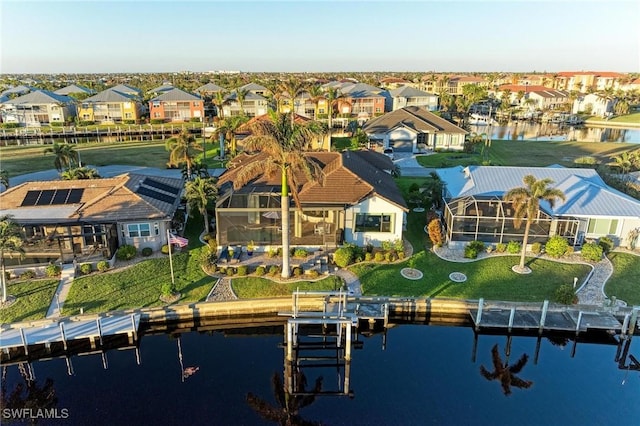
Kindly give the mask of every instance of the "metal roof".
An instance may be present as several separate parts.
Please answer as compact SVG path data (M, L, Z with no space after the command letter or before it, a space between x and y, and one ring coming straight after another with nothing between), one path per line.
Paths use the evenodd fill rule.
M85 99L83 102L130 102L135 101L134 96L130 94L121 92L116 90L112 88L113 89L107 89L95 95Z
M496 196L501 197L511 189L524 186L523 177L527 175L532 175L537 179L550 178L555 182L549 186L562 190L566 197L566 201L558 200L552 209L546 201L541 201L540 206L543 211L555 216L586 216L631 217L640 218L640 201L610 187L605 183L594 169L586 169L554 167L509 167L487 166L469 166L465 168L458 166L453 168L437 169L436 172L445 183L448 196L455 198L470 196Z
M177 88L173 88L167 91L156 97L150 100L151 102L156 101L197 101L202 99L197 96Z
M40 104L63 103L71 103L74 101L70 97L56 94L52 92L44 90L37 90L18 97L4 102L6 104Z
M53 92L56 94L61 95L67 95L71 93L81 93L94 94L95 92L94 90L81 86L74 84L72 84Z
M437 97L437 95L429 93L422 91L410 86L401 86L401 87L389 91L389 94L393 97L406 97L404 98L413 97Z

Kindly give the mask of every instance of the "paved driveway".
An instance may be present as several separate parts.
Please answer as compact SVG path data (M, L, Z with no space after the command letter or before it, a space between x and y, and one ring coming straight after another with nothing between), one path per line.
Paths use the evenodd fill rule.
M421 166L418 162L416 158L418 156L429 155L427 154L415 154L403 152L394 152L394 164L396 164L400 170L400 175L406 177L427 177L431 172L435 171L435 168L426 168Z

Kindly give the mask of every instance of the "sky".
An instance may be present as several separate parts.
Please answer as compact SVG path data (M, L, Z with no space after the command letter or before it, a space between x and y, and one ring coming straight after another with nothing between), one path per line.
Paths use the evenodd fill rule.
M640 0L445 1L333 1L180 1L62 1L0 0L0 73L71 73L158 72L231 70L250 72L430 71L439 72L523 72L600 71L640 72Z

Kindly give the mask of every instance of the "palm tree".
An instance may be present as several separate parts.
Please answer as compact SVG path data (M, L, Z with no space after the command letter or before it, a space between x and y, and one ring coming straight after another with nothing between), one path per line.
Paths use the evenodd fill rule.
M217 195L217 189L214 178L203 178L198 176L186 183L186 192L185 196L188 203L192 209L197 209L202 214L204 221L204 228L206 233L209 234L209 224L207 208L215 199Z
M308 88L308 92L310 99L314 104L314 115L313 120L317 119L318 113L318 106L320 99L324 99L323 92L320 86L316 85L313 85Z
M554 182L551 178L546 178L538 180L532 175L526 175L523 179L525 186L509 190L504 197L504 201L512 204L514 211L513 215L514 219L514 227L519 228L523 220L526 220L520 262L517 268L517 272L526 272L530 270L525 267L525 257L530 227L536 218L539 212L539 204L541 200L547 201L552 209L558 198L564 201L566 198L564 194L561 190L554 188L547 187Z
M315 425L319 423L304 420L299 413L300 409L310 405L315 401L316 397L321 391L323 378L321 376L316 380L314 388L310 390L306 390L307 383L306 378L303 373L297 371L299 388L296 391L305 395L291 394L286 390L278 373L274 373L272 377L272 383L274 395L277 402L278 406L274 406L266 401L251 393L248 393L246 399L248 404L263 418L268 421L278 422L281 425L291 426L298 425Z
M0 169L0 185L4 186L5 190L9 188L9 175L7 171L5 170Z
M55 155L54 165L58 171L62 171L65 168L71 168L74 164L78 166L79 157L77 152L74 147L66 143L60 144L54 142L52 146L44 149L44 154L51 153Z
M228 117L217 123L216 131L212 137L216 139L223 135L225 140L230 146L231 156L235 156L237 153L237 144L236 133L240 127L248 121L248 117L242 115L238 116L234 116Z
M305 90L304 84L297 80L292 79L283 82L279 85L279 89L283 92L286 93L290 100L291 104L291 115L292 125L296 115L295 108L295 102L296 98L300 96Z
M191 172L195 154L194 150L201 150L200 146L197 146L195 137L189 133L189 131L183 128L178 136L168 139L165 145L166 150L170 152L168 164L170 166L176 167L185 162L187 169L187 174L189 180L191 177Z
M72 167L74 168L69 168L61 173L60 176L62 180L75 180L96 179L100 179L101 177L96 169L87 167Z
M24 254L24 249L22 248L23 242L21 230L19 225L11 220L11 216L5 215L0 218L0 253L1 275L0 279L2 284L2 303L7 302L8 294L7 294L6 271L4 258L5 252Z
M3 411L6 409L13 410L27 409L35 411L40 410L48 410L56 407L58 400L54 386L54 380L48 377L40 387L37 382L25 367L25 363L21 363L17 366L25 384L21 382L17 383L14 389L9 392L7 388L6 371L6 366L2 366L1 389L0 409ZM34 419L33 424L37 423Z
M239 114L242 116L246 116L244 109L244 103L246 96L249 92L249 91L240 87L239 87L235 89L236 99L239 105L240 110Z
M504 395L510 395L512 392L510 387L516 387L522 389L527 389L531 387L533 383L532 381L523 380L516 376L521 371L528 361L528 354L523 354L517 362L511 366L508 365L508 359L503 363L498 350L498 346L497 344L492 347L492 361L494 369L491 373L481 364L480 371L482 376L489 381L498 379L500 380Z
M333 124L334 106L339 110L340 103L346 99L345 95L341 93L338 89L334 88L329 88L327 91L328 125L328 151L331 151L331 141L333 129Z
M224 117L223 106L225 102L225 97L226 91L222 90L219 91L215 93L215 97L212 101L216 108L216 113L219 120L222 120Z
M283 257L282 277L287 279L290 275L289 258L289 215L290 207L289 190L293 196L296 205L299 210L301 206L298 195L301 184L301 175L309 181L321 181L322 171L319 165L304 154L305 147L320 133L316 127L308 124L300 124L290 120L289 114L280 114L276 112L269 112L269 120L255 121L251 126L251 135L245 139L246 149L250 151L260 151L268 155L265 161L253 162L245 166L234 183L237 190L261 174L271 177L279 173L281 178L282 251Z

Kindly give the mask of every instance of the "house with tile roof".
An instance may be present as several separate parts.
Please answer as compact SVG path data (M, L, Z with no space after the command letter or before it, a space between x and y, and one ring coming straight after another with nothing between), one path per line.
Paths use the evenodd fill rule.
M537 179L549 178L553 180L552 186L562 191L566 197L566 201L558 200L553 206L542 200L535 222L531 225L529 243L544 242L553 235L563 235L573 246L578 246L588 239L595 240L602 237L610 237L619 245L625 247L640 246L639 242L634 240L633 231L640 231L640 201L609 187L593 169L564 168L560 166L538 167L457 166L452 168L438 169L437 173L444 183L444 206L443 219L449 245L463 245L472 240L479 240L489 243L504 243L523 240L524 226L515 229L512 205L503 201L503 196L511 189L523 186L523 176L532 175Z
M148 247L156 251L167 243L167 230L172 227L172 221L180 204L183 182L179 179L131 174L124 174L113 178L84 180L67 180L26 182L11 188L0 194L0 215L10 215L22 228L24 240L25 259L15 259L15 263L24 264L55 262L70 262L75 258L79 261L95 261L112 258L119 246L126 244L133 245L139 250Z
M76 117L76 108L74 99L45 90L38 89L21 96L11 99L5 101L0 104L0 113L2 117L2 121L8 123L17 123L28 126L39 126L42 124L63 123L71 121Z
M86 122L94 122L100 124L127 123L134 124L140 119L143 111L143 107L137 96L110 88L96 94L81 101L78 108L78 116L81 121Z
M419 152L424 149L437 150L463 150L465 138L468 132L444 119L423 108L415 106L408 106L369 121L363 126L363 130L368 136L370 140L378 143L384 148L390 147L399 152Z
M311 152L304 154L320 166L324 175L323 182L312 182L299 175L299 197L301 208L297 209L293 201L290 207L290 240L292 246L311 247L333 247L345 243L380 245L384 241L401 239L407 206L391 175L383 169L393 167L390 160L382 154L370 151L345 151L341 153L333 152ZM218 179L219 195L216 203L217 239L219 245L245 245L251 241L262 247L280 246L282 229L281 212L281 187L280 176L257 175L250 183L239 189L233 189L233 183L245 164L265 160L266 153L248 154L244 153L237 156L230 162L229 167Z
M425 92L409 86L401 86L388 92L389 96L388 95L389 104L384 106L386 111L394 111L409 106L414 106L421 107L429 111L434 111L438 109L438 104L439 96L434 94Z
M204 102L202 98L177 88L173 88L170 90L166 91L149 101L149 106L150 118L154 120L164 120L168 122L184 122L194 119L202 121L204 117Z

